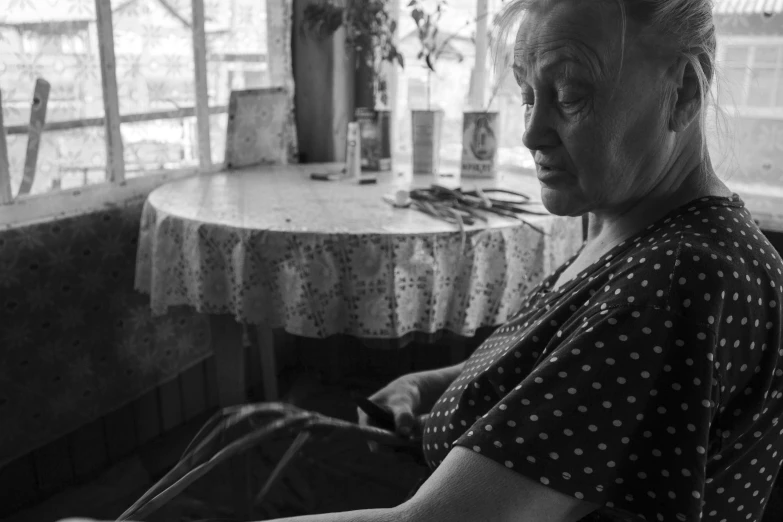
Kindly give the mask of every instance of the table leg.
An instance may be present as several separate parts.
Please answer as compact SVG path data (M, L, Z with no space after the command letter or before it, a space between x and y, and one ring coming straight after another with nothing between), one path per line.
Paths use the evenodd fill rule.
M242 338L241 325L228 315L210 315L210 339L215 361L219 402L220 408L247 403L245 364L245 354ZM234 505L237 516L244 520L249 520L253 517L251 460L242 454L228 461L228 478L232 487Z
M211 346L215 357L219 403L221 407L230 406L247 403L245 368L245 356L242 336L241 325L235 321L233 317L226 315L211 315L210 324Z
M269 326L264 324L256 326L256 337L257 345L255 348L259 350L264 391L264 397L266 401L271 402L277 401L279 397L279 392L277 378L277 366L275 352L275 345L273 331Z

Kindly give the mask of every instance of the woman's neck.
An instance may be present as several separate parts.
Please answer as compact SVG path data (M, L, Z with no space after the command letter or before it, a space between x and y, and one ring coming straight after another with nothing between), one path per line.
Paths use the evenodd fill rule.
M590 213L586 249L601 255L626 239L633 236L671 211L696 199L709 196L729 196L733 193L715 175L708 157L706 160L691 168L687 175L682 176L680 182L658 190L654 190L635 202L628 205L621 213Z

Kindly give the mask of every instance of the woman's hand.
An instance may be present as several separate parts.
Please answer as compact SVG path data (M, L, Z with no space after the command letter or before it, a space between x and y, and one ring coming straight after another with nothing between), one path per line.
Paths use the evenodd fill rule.
M394 380L369 397L371 401L393 413L395 432L402 437L413 439L419 439L422 435L422 427L427 415L435 403L448 387L461 373L464 363L460 363L450 367L414 373L404 375ZM362 410L357 408L359 425L379 427ZM371 450L376 451L378 447L376 443L369 442Z
M370 400L381 408L387 410L392 414L394 421L394 430L399 436L407 438L414 438L421 435L421 429L417 422L417 417L425 412L421 411L421 392L419 382L415 374L407 374L392 381L387 385L369 397ZM367 426L382 427L372 419L361 409L357 407L358 420L360 425Z

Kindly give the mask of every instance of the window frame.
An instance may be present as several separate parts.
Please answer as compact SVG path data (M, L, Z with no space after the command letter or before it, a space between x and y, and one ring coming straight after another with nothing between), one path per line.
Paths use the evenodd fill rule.
M87 126L104 126L106 133L107 161L104 181L69 189L13 196L5 135L0 136L0 230L58 219L125 204L145 197L158 186L168 182L198 175L213 174L223 169L223 165L212 163L210 133L210 116L227 112L227 105L209 107L207 55L208 51L205 26L205 0L191 0L192 14L192 41L194 61L195 107L170 111L154 111L149 113L120 115L118 82L116 74L115 43L111 0L95 0L101 86L104 109L104 117L66 122L48 122L42 131L63 130ZM167 170L147 171L141 177L126 177L120 124L137 121L153 121L195 115L198 144L198 166ZM270 47L286 40L287 35L277 34L271 11L280 16L285 11L270 1L267 5L266 21L267 27L267 65L270 70L282 70L281 64L271 62L281 61ZM0 128L11 134L27 133L27 126L16 126L6 129L0 112ZM274 84L282 78L272 78Z
M726 104L721 104L721 108L728 114L732 116L743 116L764 119L783 119L783 105L774 107L774 99L772 105L764 107L746 104L750 93L756 48L764 46L777 46L781 48L778 53L775 69L777 73L775 82L776 90L783 88L783 36L743 36L725 35L719 39L717 49L717 62L722 68L727 66L725 59L729 47L744 46L748 47L748 52L746 56L744 67L745 69L742 88L743 100L735 100ZM732 65L736 67L736 63L732 62ZM764 68L772 68L768 66Z

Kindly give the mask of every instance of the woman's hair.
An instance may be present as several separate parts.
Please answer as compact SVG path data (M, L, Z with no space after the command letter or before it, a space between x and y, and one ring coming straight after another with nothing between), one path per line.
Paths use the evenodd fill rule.
M622 24L622 49L624 49L627 23L629 18L676 45L677 51L692 67L698 80L700 101L699 122L701 133L701 156L706 157L707 147L707 116L710 109L718 110L711 89L716 73L716 33L713 15L713 0L614 0L620 9ZM513 53L508 53L510 38L516 37L516 29L523 13L528 10L535 0L511 0L496 17L492 40L496 67L508 68L513 57Z

